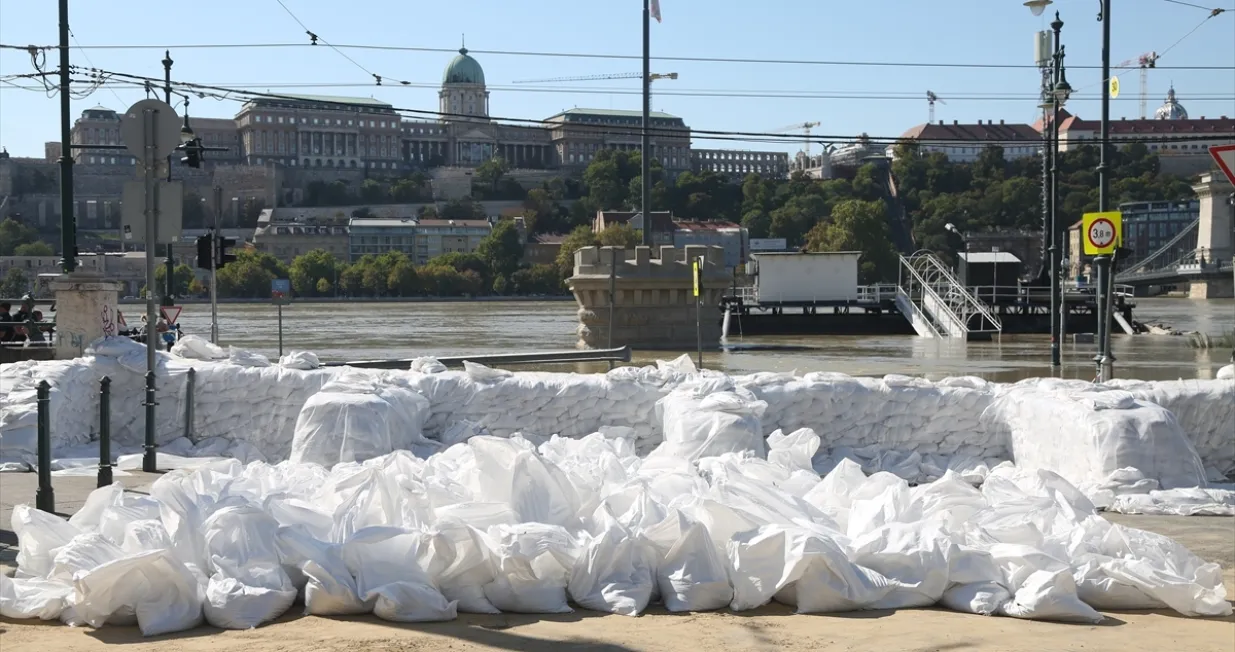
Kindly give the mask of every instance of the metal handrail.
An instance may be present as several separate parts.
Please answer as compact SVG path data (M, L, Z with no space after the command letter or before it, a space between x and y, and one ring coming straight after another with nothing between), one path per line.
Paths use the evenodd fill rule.
M465 361L488 366L534 364L554 364L588 362L629 362L632 358L632 349L628 346L618 348L577 351L561 351L440 357L433 358L447 367L462 367ZM393 360L378 360L335 362L328 362L323 366L332 367L347 366L365 368L388 369L408 369L414 359L395 359Z
M955 307L949 305L949 310L955 314L957 307L963 312L961 322L969 332L976 330L969 327L969 319L975 314L980 316L993 326L995 331L1002 331L1002 323L987 307L984 303L976 299L933 253L927 252L920 252L906 259L902 256L902 261L921 276L927 272L941 279L948 289L946 296L959 299L962 305ZM919 270L914 266L920 263L929 269Z
M960 324L966 324L952 310L950 305L935 291L917 269L913 267L905 257L901 256L902 267L910 272L912 279L916 279L923 292L928 293L936 300L938 305L948 312L948 316ZM934 323L935 319L934 315L927 315L927 321L933 331L942 337L938 323ZM913 297L912 292L906 291L906 296L912 303ZM920 312L927 313L926 309L921 309Z

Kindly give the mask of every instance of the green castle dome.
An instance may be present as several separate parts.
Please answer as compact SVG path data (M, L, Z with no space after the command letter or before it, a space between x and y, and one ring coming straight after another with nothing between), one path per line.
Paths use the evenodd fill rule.
M443 77L443 84L478 84L483 85L485 82L483 70L478 62L469 55L467 48L461 48L458 55L447 65Z

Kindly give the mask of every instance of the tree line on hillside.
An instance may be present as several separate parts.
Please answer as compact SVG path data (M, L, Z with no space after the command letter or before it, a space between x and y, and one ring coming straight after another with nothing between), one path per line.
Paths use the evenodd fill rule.
M579 179L557 178L525 191L510 178L507 163L496 158L477 168L474 197L422 210L420 216L453 219L484 217L479 199L523 197L523 213L530 236L549 233L568 234L553 270L498 267L480 254L443 257L419 268L394 256L367 257L351 264L317 265L295 289L302 296L334 295L336 291L349 296L389 296L393 293L426 294L547 293L564 291L559 280L569 274L574 252L583 245L637 243L637 234L617 230L597 236L589 229L598 210L638 210L641 198L641 153L601 149ZM861 274L864 283L895 279L897 260L888 225L889 212L900 209L889 197L886 170L875 164L861 165L850 178L816 180L796 172L787 179L768 179L752 174L737 183L715 172L685 172L670 180L657 160L651 164L653 206L681 218L738 222L749 229L751 238L785 238L792 247L813 251L856 250L864 252ZM950 258L956 245L943 226L950 222L967 232L1003 229L1039 230L1041 223L1041 162L1035 157L1007 160L1000 146L987 147L972 164L951 162L942 153L921 151L914 142L898 143L891 169L916 247L933 250ZM1194 196L1188 179L1161 172L1158 157L1138 142L1119 149L1112 157L1112 202L1189 199ZM1059 153L1059 190L1062 225L1070 224L1097 206L1097 149L1091 145ZM369 200L426 198L428 178L415 172L408 177L391 181L366 180L355 190L346 184L318 182L309 196L333 206ZM264 273L277 278L282 271L274 257L246 254L220 284L230 296L265 296L269 289ZM33 243L38 235L19 224L0 223L0 255ZM338 217L340 222L369 213L363 208ZM559 281L548 283L551 270Z

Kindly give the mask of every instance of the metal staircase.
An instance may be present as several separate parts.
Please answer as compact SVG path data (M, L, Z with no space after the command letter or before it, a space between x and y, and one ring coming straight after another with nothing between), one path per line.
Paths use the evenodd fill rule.
M967 338L973 333L1000 333L1003 325L986 304L971 294L968 290L932 252L920 251L908 257L901 256L900 277L895 303L900 311L910 322L920 337Z

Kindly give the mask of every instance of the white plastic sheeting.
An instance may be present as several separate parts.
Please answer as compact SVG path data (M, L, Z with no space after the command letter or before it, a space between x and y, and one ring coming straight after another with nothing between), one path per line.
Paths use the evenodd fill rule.
M423 427L429 413L429 402L419 394L402 387L381 384L367 374L347 374L339 377L323 386L320 392L311 396L300 411L295 427L290 458L291 462L309 462L330 466L342 462L358 462L399 450L412 450L426 457L437 449L437 445L423 437Z
M1196 487L1206 485L1206 476L1201 460L1173 414L1161 406L1137 399L1130 393L1101 386L1067 387L1044 379L1020 382L1012 391L1002 392L983 414L990 430L1006 430L1010 437L1014 461L1021 467L1049 469L1078 485L1104 482L1112 473L1125 468L1137 468L1163 488Z
M809 430L776 439L772 459L736 452L690 462L668 457L638 458L631 439L596 433L580 439L552 438L536 447L523 438L476 437L422 460L402 451L328 470L316 464L215 461L193 471L175 471L156 480L147 497L127 494L117 485L97 490L70 522L21 505L13 511L13 528L19 537L18 575L0 580L0 613L8 617L55 619L82 625L134 622L148 635L189 628L204 620L220 627L253 627L276 618L296 604L316 615L371 613L391 621L446 620L460 611L558 613L574 607L635 616L656 600L673 610L753 609L774 600L811 613L939 605L967 612L1048 620L1096 622L1099 609L1171 609L1188 616L1230 615L1218 565L1204 562L1166 537L1108 523L1076 488L1054 473L995 469L979 490L952 474L917 488L886 472L867 477L852 461L842 461L824 478L804 466L804 451L819 445Z

